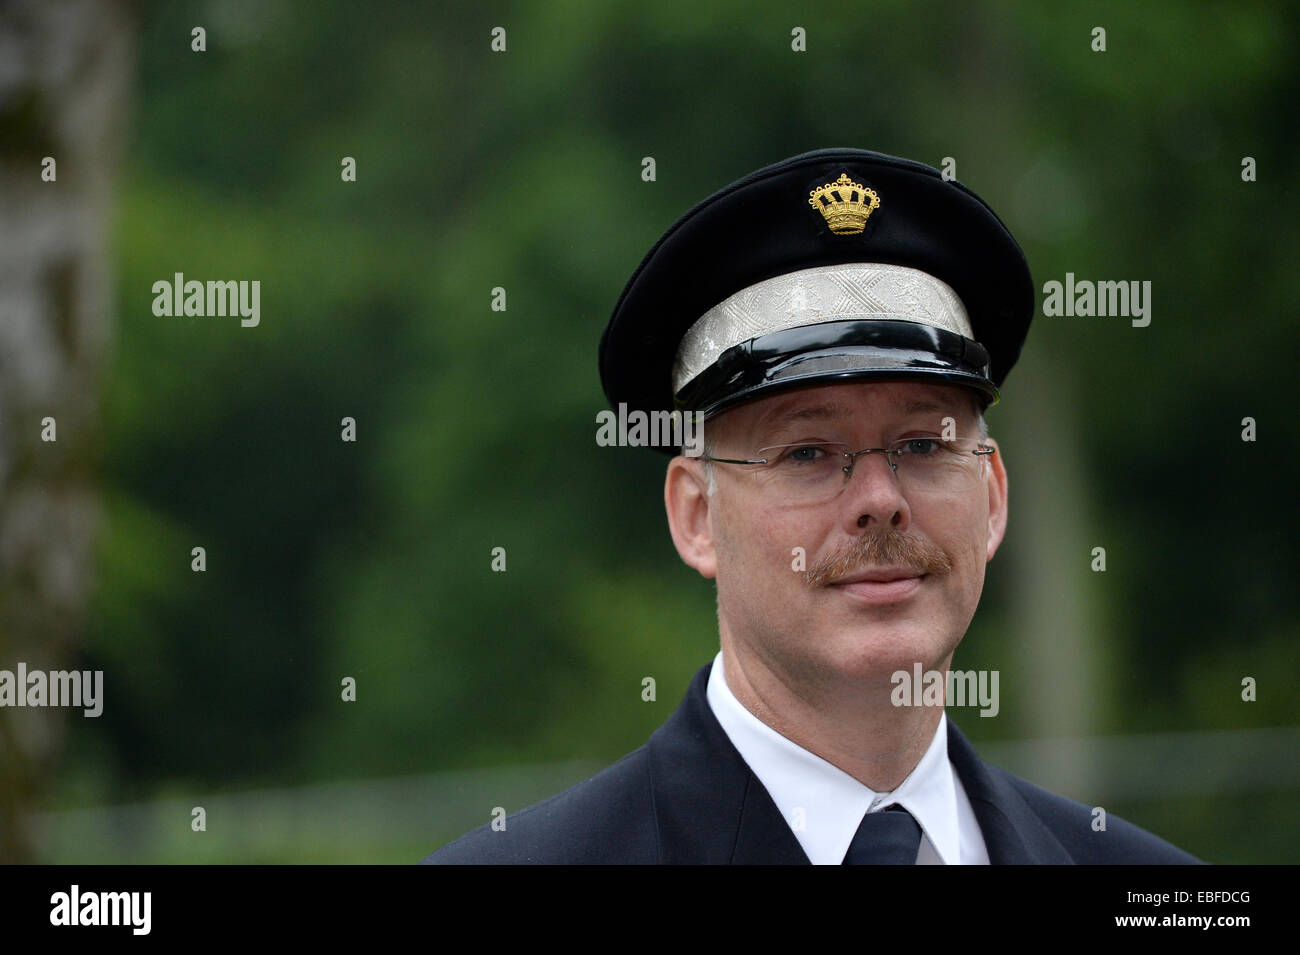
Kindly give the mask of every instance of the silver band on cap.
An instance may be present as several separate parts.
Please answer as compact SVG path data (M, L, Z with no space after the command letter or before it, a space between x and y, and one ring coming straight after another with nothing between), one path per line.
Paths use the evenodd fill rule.
M760 336L796 327L851 320L898 320L925 324L974 339L967 312L952 287L926 272L903 266L874 263L849 263L805 269L768 279L738 291L705 313L688 329L679 344L672 373L672 388L675 393L715 362L725 349Z

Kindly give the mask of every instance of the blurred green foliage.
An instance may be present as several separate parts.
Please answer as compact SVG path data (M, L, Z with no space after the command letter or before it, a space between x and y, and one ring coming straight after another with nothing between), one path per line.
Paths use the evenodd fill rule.
M595 447L598 336L629 274L667 226L695 202L753 168L808 149L849 144L938 163L953 155L959 178L991 202L1023 244L1036 278L1149 279L1154 285L1151 327L1133 330L1125 319L1036 319L1027 344L1072 397L1094 529L1111 556L1106 575L1077 571L1107 624L1108 686L1100 732L1296 725L1300 652L1295 505L1298 464L1288 358L1296 352L1294 188L1297 11L1282 4L829 3L787 12L749 3L343 4L146 2L140 12L138 94L115 224L117 332L104 400L106 525L88 663L112 674L104 717L72 726L60 805L71 807L170 795L581 758L609 761L645 741L717 647L712 585L680 565L665 529L658 455ZM1295 828L1227 832L1204 803L1164 800L1139 819L1206 857L1296 857ZM154 317L150 285L179 271L194 279L260 279L262 323ZM960 652L963 667L1000 667L1004 689L1016 678L1007 599L1016 586L993 562L982 608ZM998 408L989 417L1012 466L1011 539L1035 533L1033 518L1015 511L1015 468L1033 467L1033 429L1000 434ZM973 737L1033 735L1009 693L1002 721L961 720ZM413 859L454 833L410 832ZM1240 704L1239 679L1260 678L1260 702ZM489 52L491 27L507 27L508 53ZM1238 440L1243 416L1259 419L1258 443ZM208 572L190 573L190 548L207 548ZM809 53L789 51L794 25L807 29ZM1239 179L1244 155L1258 159L1259 183ZM640 701L644 675L658 678L658 703ZM1010 375L1003 401L1034 403ZM357 703L340 703L342 677L357 678ZM192 26L206 26L208 52L190 51ZM494 546L507 548L508 572L489 572ZM358 442L339 441L342 417L357 419ZM656 157L657 182L640 181L641 157ZM340 181L342 157L357 158L357 182ZM1109 33L1105 54L1089 48L1097 24ZM508 311L489 308L495 286L507 289Z

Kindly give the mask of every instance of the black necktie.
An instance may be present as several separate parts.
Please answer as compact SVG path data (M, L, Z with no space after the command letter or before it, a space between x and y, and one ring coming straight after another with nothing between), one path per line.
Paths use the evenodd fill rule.
M844 865L915 864L920 844L921 829L912 816L902 806L895 804L884 810L867 813L860 824L843 861Z

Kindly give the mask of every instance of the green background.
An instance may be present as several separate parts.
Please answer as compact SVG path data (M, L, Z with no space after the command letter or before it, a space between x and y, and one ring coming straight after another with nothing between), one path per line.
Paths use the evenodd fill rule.
M992 205L1024 246L1037 286L1066 277L1152 281L1152 324L1136 329L1125 318L1038 318L989 422L1011 472L1011 528L954 667L1001 671L1000 717L951 712L988 760L1143 826L1212 862L1295 861L1300 651L1296 573L1295 283L1296 13L1281 4L1025 3L637 4L147 3L139 7L136 84L112 223L115 339L103 384L101 486L106 518L82 666L105 670L105 715L69 721L60 775L36 825L44 861L413 861L467 829L554 792L645 742L718 646L712 585L679 563L662 512L663 459L650 451L596 447L597 340L627 278L660 234L692 204L751 170L808 149L856 145L937 164L953 156L958 177ZM260 279L262 324L153 316L151 284L179 271L198 279ZM207 548L207 573L190 572L190 548ZM206 26L207 53L190 51L192 26ZM207 808L207 832L190 831L191 807ZM357 419L357 443L339 440L343 416ZM1240 701L1244 676L1259 680L1258 701ZM340 180L341 157L356 157L357 182ZM1243 156L1257 159L1258 182L1241 181ZM657 679L657 702L641 701L642 677ZM344 676L357 679L357 702L340 701ZM1107 548L1106 573L1089 569L1095 546ZM1257 419L1258 441L1241 441L1243 417ZM489 569L496 546L507 549L508 572ZM791 51L792 28L806 29L807 53ZM495 26L506 28L507 52L490 51ZM1093 27L1106 28L1106 52L1092 51ZM495 287L507 289L507 310L491 310Z

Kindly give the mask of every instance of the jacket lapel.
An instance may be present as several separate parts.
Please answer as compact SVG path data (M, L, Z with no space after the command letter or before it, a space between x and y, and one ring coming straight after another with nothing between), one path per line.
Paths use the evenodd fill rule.
M650 786L658 830L660 862L667 864L811 864L769 795L724 732L707 703L706 688L712 662L696 673L679 708L648 740L651 775ZM1074 860L1005 776L985 765L950 716L948 720L948 755L970 800L987 847L991 864L1071 864Z
M658 828L660 862L667 864L811 864L791 830L765 789L727 737L708 704L706 690L711 663L697 672L680 707L648 740L651 771L651 788Z
M948 720L948 755L960 778L970 800L986 844L991 864L1071 864L1075 860L1003 775L993 773L979 758L950 716Z

